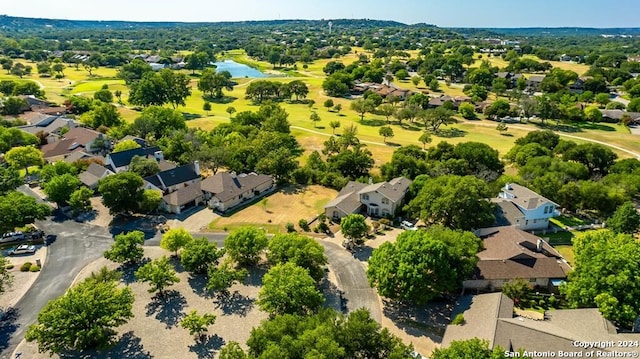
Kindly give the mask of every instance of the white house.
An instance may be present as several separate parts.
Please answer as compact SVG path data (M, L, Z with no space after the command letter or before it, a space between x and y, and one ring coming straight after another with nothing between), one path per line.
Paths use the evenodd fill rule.
M540 230L548 228L549 224L549 219L559 215L558 208L558 204L521 185L508 183L504 187L497 198L492 201L499 206L498 220L503 225L510 225L523 230Z

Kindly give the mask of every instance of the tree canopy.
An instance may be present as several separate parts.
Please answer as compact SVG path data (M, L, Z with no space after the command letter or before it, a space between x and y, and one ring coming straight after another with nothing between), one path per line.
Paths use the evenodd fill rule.
M259 228L251 227L242 227L231 232L225 240L225 249L227 254L235 261L242 265L253 265L258 262L261 254L267 247L268 243L268 239L265 232Z
M150 286L149 293L156 293L161 296L164 294L164 290L171 285L180 282L180 279L176 276L176 272L166 256L154 260L147 263L138 269L135 273L135 277L142 282L148 282Z
M35 220L42 220L51 213L51 209L48 205L38 203L35 198L26 195L20 192L12 191L5 195L0 197L0 218L3 218L0 222L0 232L12 231L17 227L21 227L35 222Z
M98 190L102 195L104 205L109 209L111 213L123 213L134 212L139 208L139 204L142 198L142 192L143 180L138 174L131 172L122 172L117 174L103 178L99 183Z
M104 257L114 262L128 264L139 262L144 257L144 250L142 246L144 243L144 233L140 231L131 231L131 232L119 234L115 236L114 241L110 249L104 252Z
M263 287L259 294L258 304L261 309L273 315L288 314L297 314L304 315L316 312L320 307L324 301L324 297L316 287L316 281L310 276L308 271L292 262L275 265L265 274L263 281Z
M634 234L640 230L640 215L632 202L625 202L615 211L613 215L606 223L608 228L609 228L616 233Z
M218 249L215 243L211 243L204 237L200 238L193 238L183 245L183 249L180 257L182 266L188 271L199 274L206 273L209 266L217 266L219 259L224 255L224 249Z
M323 267L327 260L324 254L324 248L316 241L310 237L294 233L277 234L269 241L267 255L269 262L275 265L290 262L308 270L311 277L318 282L324 275L324 271Z

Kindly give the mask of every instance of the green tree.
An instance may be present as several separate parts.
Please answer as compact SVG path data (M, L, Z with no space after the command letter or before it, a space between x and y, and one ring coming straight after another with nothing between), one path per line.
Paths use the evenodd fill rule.
M482 247L482 241L471 232L456 231L439 226L433 226L426 230L414 231L405 231L398 236L396 243L386 243L374 250L369 262L367 273L370 284L378 289L379 294L388 298L412 301L419 304L425 303L445 293L453 293L461 287L462 281L472 274L478 261L476 254Z
M425 131L426 132L423 132L419 138L419 140L423 145L423 149L425 149L427 144L431 143L432 141L432 137L430 133Z
M617 208L612 217L607 220L606 224L613 232L617 233L634 234L640 230L640 215L634 206L633 202L626 202Z
M384 127L380 127L379 132L380 135L383 136L384 140L385 145L386 144L387 138L395 136L394 135L393 129L389 126L382 126Z
M55 177L60 176L65 174L69 174L75 176L78 172L77 168L70 164L63 161L57 161L57 162L43 166L39 173L41 184L45 184Z
M0 255L0 295L3 294L6 290L12 286L14 277L10 272L8 266L10 263L6 258Z
M586 143L575 146L570 149L562 156L565 161L575 161L584 164L588 169L589 173L592 177L597 176L605 175L608 173L608 169L616 162L617 156L612 150L602 145L591 143Z
M91 199L94 194L92 190L88 188L83 186L72 192L69 198L68 203L75 212L76 213L90 212L93 208L91 203Z
M0 197L0 218L3 218L0 222L0 232L14 231L16 227L22 227L28 224L34 223L35 220L42 220L51 213L51 208L45 204L40 204L36 202L35 198L26 195L20 192L12 191L7 194Z
M230 258L242 265L253 265L258 263L261 254L267 247L268 243L268 239L265 232L263 230L253 227L242 227L231 232L225 240L225 249Z
M150 213L156 211L159 207L162 201L163 195L161 191L157 190L150 189L146 189L142 192L141 199L139 205L139 211L142 213Z
M505 357L505 350L500 347L495 347L493 350L489 349L489 345L488 341L475 338L462 341L454 341L446 348L436 348L430 358L433 359L456 359L460 358L477 359L501 359ZM525 355L520 355L521 358L529 358Z
M186 123L183 114L179 111L161 107L159 106L149 106L143 110L141 116L135 119L133 123L129 127L130 134L143 138L147 138L151 137L156 140L165 137L173 137L174 132L187 129Z
M204 237L200 238L195 238L187 242L184 246L181 255L181 263L186 270L198 274L204 274L210 266L217 266L219 260L224 254L224 249L217 249L216 243L211 243Z
M314 128L317 128L317 121L318 123L321 119L317 112L313 111L312 112L310 116L311 121L314 123Z
M430 128L431 132L437 133L442 125L446 125L456 122L453 118L454 112L445 108L446 107L442 106L435 109L427 110L424 114L424 122L425 128Z
M99 102L95 105L94 105L92 110L85 113L81 116L81 122L92 128L96 129L102 126L109 127L107 128L116 127L122 125L124 122L117 108L110 103L105 103Z
M191 93L191 89L189 85L190 80L187 75L175 72L169 69L164 69L157 72L145 73L141 80L131 83L130 88L129 102L134 105L147 107L153 105L161 106L165 104L171 104L174 109L179 105L185 105L185 100Z
M511 112L511 110L509 102L503 99L499 99L487 107L485 109L484 114L488 117L492 119L497 119L502 118L508 116Z
M475 106L472 104L467 102L463 102L463 103L459 105L458 112L463 118L468 119L474 119L477 117L475 111Z
M359 240L363 238L367 233L369 229L368 225L366 224L365 217L359 214L349 214L341 219L340 226L342 233L344 237L350 240Z
M142 198L143 192L142 188L143 184L142 178L137 174L130 172L122 172L117 174L103 178L98 185L98 190L102 196L104 205L109 209L111 213L128 213L136 211Z
M226 112L228 113L230 118L231 118L236 111L236 110L233 106L229 106L228 108L227 106Z
M69 351L83 351L93 349L103 349L113 344L117 332L113 329L124 324L133 317L132 308L134 297L130 288L121 288L113 281L102 281L86 280L71 288L62 296L48 302L38 315L38 320L28 328L25 337L28 342L37 341L39 351L54 354L58 354Z
M164 296L164 290L171 285L180 282L173 267L169 262L169 258L162 256L164 257L152 261L139 268L135 273L135 277L142 282L149 282L150 287L149 292L152 293L156 292L160 296Z
M278 182L283 182L288 180L293 172L298 168L299 164L295 156L289 148L281 147L269 152L257 162L255 169L261 173L273 175Z
M603 107L607 105L611 100L610 99L610 95L607 93L600 93L596 95L595 96L595 102L602 106Z
M423 184L417 195L405 208L411 216L417 216L426 223L433 224L442 224L448 227L467 230L474 228L482 228L494 222L493 205L485 199L491 196L485 181L472 176L464 176L464 177L448 175L432 179L427 179Z
M504 284L502 291L506 296L515 301L515 304L518 305L520 301L526 299L531 292L533 287L529 281L521 278L517 278Z
M593 123L601 122L603 118L603 115L601 111L596 107L591 107L591 106L586 109L585 110L585 118L589 121Z
M76 177L70 174L63 174L55 177L46 183L43 189L50 200L58 204L59 206L67 204L70 198L72 193L76 191L81 185L81 181Z
M210 111L211 111L212 107L211 103L209 101L205 101L203 105L203 112L204 110L207 116L208 116Z
M336 155L328 157L328 162L331 168L346 177L354 180L361 177L368 176L369 172L374 164L373 154L367 149L363 149L359 144L355 148L351 149L342 150ZM340 140L342 142L346 145L348 138L343 134ZM358 141L356 137L354 141Z
M564 294L570 306L576 308L597 306L603 316L623 328L631 329L640 311L640 304L636 299L640 294L640 283L634 279L640 268L640 243L631 236L626 234L616 234L610 231L596 231L582 234L574 238L575 265L574 270L569 273L567 282L560 287L560 292Z
M373 101L371 100L367 100L363 98L359 98L351 102L350 109L358 113L360 116L360 121L362 122L364 118L364 116L367 112L371 112L375 109L375 105Z
M318 242L311 238L297 233L290 233L288 234L277 234L269 241L267 254L267 258L271 264L276 265L291 262L303 268L307 269L312 278L317 281L320 281L324 275L324 271L323 266L328 262L324 253L324 249Z
M506 133L507 130L508 132L508 127L504 121L500 121L496 127L496 130L500 132L501 134Z
M122 98L122 94L123 94L121 90L117 90L115 91L114 92L114 96L118 99L118 103L121 104L123 104Z
M117 73L117 77L124 80L127 85L128 85L143 78L145 74L154 72L153 71L152 67L144 61L140 59L134 59L129 63L124 65L119 69Z
M16 116L23 112L25 108L29 108L29 107L25 99L11 96L5 99L4 99L0 107L1 109L1 113L4 115Z
M113 94L110 90L106 89L102 89L100 90L95 92L94 95L94 99L97 100L101 101L105 103L109 103L113 102Z
M115 145L112 152L114 153L121 152L133 149L140 148L141 146L136 141L132 139L127 139L129 140L124 140L117 143Z
M17 168L25 168L25 174L28 175L29 174L28 169L31 166L42 166L44 163L44 159L41 151L34 147L30 146L21 146L12 148L6 152L4 156L4 160L11 166Z
M332 129L332 134L335 135L335 130L341 126L341 124L339 120L332 120L334 121L330 121L329 125Z
M334 101L332 99L328 99L324 101L323 105L329 112L331 109L334 105Z
M198 89L202 91L204 94L217 99L223 98L223 90L232 91L234 87L234 83L231 79L231 74L227 71L217 72L212 69L205 69L202 74L198 83Z
M224 295L228 295L228 289L236 282L242 282L247 276L249 272L245 269L241 269L237 270L232 268L230 264L227 262L218 267L213 265L208 267L208 281L206 286L207 290L220 292Z
M144 178L157 174L160 170L158 162L155 158L149 158L141 156L134 156L131 160L129 167L129 171L136 173Z
M0 167L0 196L4 195L13 190L19 187L24 182L20 179L19 172L15 168L7 167Z
M317 311L324 301L324 298L317 288L315 280L309 275L308 271L300 267L293 263L289 262L284 264L279 264L271 268L265 275L263 281L263 287L259 294L258 304L261 309L273 315L292 314L297 314L306 315Z
M385 117L387 123L389 123L389 118L395 115L396 113L396 107L391 104L387 103L379 106L378 105L378 110L377 108L379 114Z
M138 230L120 234L115 236L114 241L110 249L104 252L104 257L107 259L117 263L121 263L127 265L140 262L144 255L144 250L142 246L144 243L144 233Z
M160 247L169 251L175 252L176 257L178 255L178 251L182 248L188 243L193 240L193 238L190 233L183 228L175 228L171 229L164 234L163 235L160 243Z
M216 317L214 314L206 313L201 315L195 310L193 310L182 319L180 323L180 326L185 329L189 330L189 334L201 339L207 331L209 326L213 325L215 323Z
M226 344L220 351L218 355L219 359L248 359L247 355L239 344L239 343L231 341Z

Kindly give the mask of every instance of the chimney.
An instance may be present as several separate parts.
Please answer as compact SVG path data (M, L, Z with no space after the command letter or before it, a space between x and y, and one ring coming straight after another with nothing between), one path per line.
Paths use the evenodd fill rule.
M542 239L538 239L537 241L536 250L538 252L542 252L543 250L543 243L544 243Z
M371 185L373 184L372 178L370 177L369 176L368 184Z
M164 160L164 156L162 151L155 151L154 154L155 159L158 161Z
M200 168L199 161L195 160L197 161L194 161L193 166L194 164L194 170L197 175L200 176L201 172L200 174Z

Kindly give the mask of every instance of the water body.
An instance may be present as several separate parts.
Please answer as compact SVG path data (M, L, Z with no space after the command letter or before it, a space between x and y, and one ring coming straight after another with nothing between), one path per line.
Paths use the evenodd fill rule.
M226 71L230 72L233 78L263 78L268 76L257 69L251 67L244 64L238 63L232 60L224 60L224 61L212 63L216 66L216 72Z

